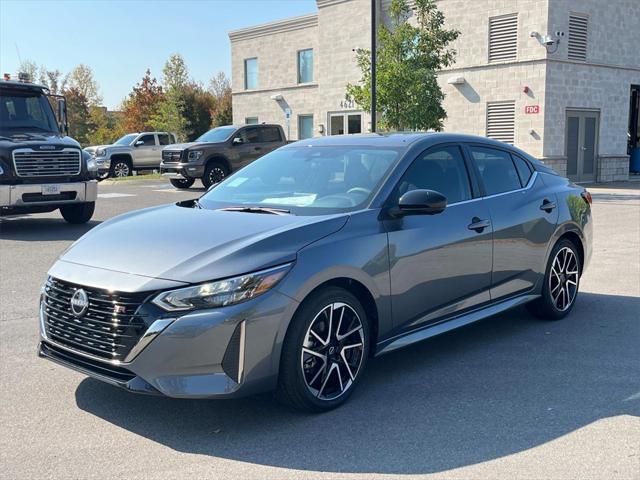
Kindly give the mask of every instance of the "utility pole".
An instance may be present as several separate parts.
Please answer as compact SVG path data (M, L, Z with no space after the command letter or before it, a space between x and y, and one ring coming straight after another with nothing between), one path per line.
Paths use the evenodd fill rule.
M377 0L371 0L371 131L375 133L377 129L376 124L376 103L377 99L376 82L376 29L376 4Z

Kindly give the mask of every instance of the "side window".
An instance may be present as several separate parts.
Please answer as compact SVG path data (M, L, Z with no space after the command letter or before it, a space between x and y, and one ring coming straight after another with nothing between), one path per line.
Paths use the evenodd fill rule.
M155 135L153 134L147 134L140 137L139 137L138 141L140 141L144 142L143 146L155 146Z
M514 162L518 172L520 179L522 187L524 187L528 184L530 179L532 175L531 167L528 165L530 164L520 157L512 154L511 156Z
M242 139L243 143L258 143L259 139L258 128L254 127L249 128L245 128L239 132L238 137Z
M514 164L509 153L488 147L472 146L470 148L472 155L478 167L487 195L491 195L516 190L521 188L520 179Z
M471 199L471 191L468 173L464 161L460 148L456 146L444 146L429 150L417 158L405 173L398 187L398 197L409 191L419 189L428 189L437 191L446 196L448 205L454 203Z
M276 127L262 127L259 129L260 135L260 142L280 142L281 140L280 134L280 130Z
M167 134L158 134L159 145L169 145L170 143L169 135Z

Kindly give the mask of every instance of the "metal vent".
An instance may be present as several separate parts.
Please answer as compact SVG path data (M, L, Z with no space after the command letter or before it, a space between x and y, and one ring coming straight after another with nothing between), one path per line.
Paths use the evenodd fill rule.
M515 60L517 57L517 31L518 19L517 13L508 15L489 18L489 62Z
M569 27L568 50L568 58L572 60L582 61L586 61L587 57L588 25L588 17L584 16L571 14L569 17Z
M28 148L18 149L13 151L13 159L16 172L19 177L67 176L80 174L81 170L81 154L79 149L67 148L56 151L39 151Z
M487 103L486 132L487 137L507 143L513 144L515 139L515 101L503 101L501 102L495 102Z

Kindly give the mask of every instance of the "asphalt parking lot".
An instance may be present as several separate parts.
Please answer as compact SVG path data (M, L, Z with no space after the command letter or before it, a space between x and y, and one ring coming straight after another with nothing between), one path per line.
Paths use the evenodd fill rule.
M197 197L203 190L179 192L163 182L154 180L100 185L100 196L94 221L85 226L70 226L56 213L0 220L0 479L56 478L220 478L368 478L400 474L457 479L640 479L640 182L591 189L594 198L595 238L593 261L583 278L578 302L571 316L560 322L541 322L521 308L373 360L360 387L346 406L321 416L292 413L267 395L235 401L189 401L132 395L36 357L38 293L47 271L58 255L88 229L117 214L143 207ZM96 255L116 255L128 245L115 243L109 251L96 251Z

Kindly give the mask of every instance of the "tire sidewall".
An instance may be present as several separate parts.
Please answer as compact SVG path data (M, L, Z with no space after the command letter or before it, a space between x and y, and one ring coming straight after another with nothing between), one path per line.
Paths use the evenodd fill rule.
M296 386L297 392L302 398L309 410L322 411L330 410L344 403L351 395L361 380L366 367L370 349L370 329L369 320L363 307L357 298L348 291L338 287L331 287L321 291L304 301L294 316L285 340L284 349L288 350L287 360L293 359L293 365L281 365L281 371L288 369L287 374L292 376ZM308 390L303 374L300 360L302 352L302 346L309 327L314 318L328 305L337 302L348 304L359 316L363 325L364 341L363 359L357 375L350 388L336 399L330 400L321 400L316 397Z
M576 303L578 296L582 271L580 263L580 256L575 245L570 241L565 239L557 242L550 254L547 264L542 291L542 302L544 303L545 313L549 316L551 320L558 320L563 318L569 314L573 309ZM576 294L569 308L565 310L561 310L556 307L550 292L549 283L549 279L551 275L551 268L558 252L564 248L570 248L577 260L578 268L578 279L576 289Z
M202 178L202 184L208 189L215 183L210 180L210 175L213 170L217 167L221 169L224 173L223 180L227 177L229 173L227 168L221 163L217 161L213 161L208 163L207 167L205 169L204 175Z
M128 160L117 160L111 164L110 175L113 178L124 178L116 176L115 172L116 168L116 165L121 164L126 164L128 168L128 172L127 177L132 175L132 163Z

